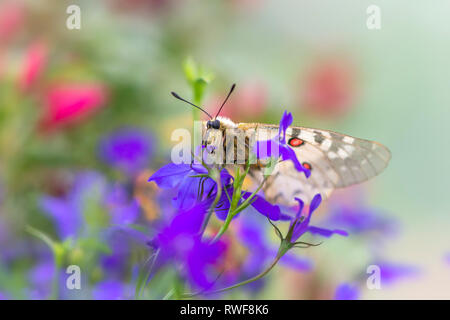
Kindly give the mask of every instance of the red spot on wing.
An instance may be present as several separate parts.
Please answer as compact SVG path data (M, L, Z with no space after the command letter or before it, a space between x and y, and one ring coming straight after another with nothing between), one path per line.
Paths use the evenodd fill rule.
M296 138L291 138L288 142L289 145L293 147L298 147L304 144L304 141L302 139Z
M311 163L310 165L308 162L303 162L302 164L305 169L310 170L312 169Z

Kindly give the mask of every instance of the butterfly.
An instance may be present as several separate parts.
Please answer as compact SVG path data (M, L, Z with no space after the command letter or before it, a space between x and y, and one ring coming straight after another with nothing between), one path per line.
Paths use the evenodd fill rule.
M257 184L265 182L262 189L267 200L272 203L290 206L296 204L295 198L301 198L305 203L309 203L318 192L324 198L328 198L335 189L343 188L369 180L382 172L387 166L391 158L391 154L388 148L378 142L362 139L331 131L297 126L290 126L286 131L286 142L294 151L297 158L305 168L312 174L307 178L304 173L296 170L292 161L278 161L274 166L270 176L265 176L264 169L265 165L259 162L250 166L249 175ZM203 111L209 116L210 120L203 122L203 146L211 152L216 154L220 151L220 159L224 159L225 163L232 166L238 164L237 158L247 161L251 150L257 141L272 139L279 134L279 125L255 123L235 123L229 119L218 115L236 86L234 84L215 117L210 116L206 111L173 93L176 98L184 101ZM229 139L226 132L234 132L234 136L244 136L244 149L239 149L236 145L236 139Z

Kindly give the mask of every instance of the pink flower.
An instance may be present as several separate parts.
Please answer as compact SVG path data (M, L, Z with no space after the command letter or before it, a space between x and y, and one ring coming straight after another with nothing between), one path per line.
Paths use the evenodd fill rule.
M25 12L23 4L19 1L7 1L0 6L0 44L2 44L9 41L15 33L17 33L23 24L25 16Z
M264 113L267 103L267 92L266 88L263 84L255 82L245 83L240 86L238 83L233 95L222 110L220 115L234 119L237 121L251 120L255 121L256 117L260 116ZM216 96L207 103L206 108L210 114L215 115L224 99L224 96Z
M106 88L102 85L97 83L81 84L58 84L50 88L46 94L44 108L44 114L41 124L41 129L48 130L73 123L85 118L101 107L105 105L107 98Z
M322 61L312 67L306 78L305 86L302 92L302 104L312 113L323 116L334 116L343 114L350 108L354 98L354 82L352 68L344 62L333 60Z
M19 86L21 90L25 91L30 89L30 88L39 77L44 69L47 62L48 54L48 49L47 45L43 42L38 42L31 44L27 51L22 69L19 78Z

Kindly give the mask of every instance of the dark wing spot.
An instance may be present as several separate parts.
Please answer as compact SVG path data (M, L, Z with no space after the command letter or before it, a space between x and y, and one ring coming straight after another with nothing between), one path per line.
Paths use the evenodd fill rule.
M317 131L314 131L315 134L314 137L315 142L319 144L323 144L322 143L325 139L322 133Z
M298 128L292 128L292 137L298 137L300 136L301 130Z
M341 140L345 137L343 135L335 134L337 133L330 132L330 134L333 139L339 141L343 141Z

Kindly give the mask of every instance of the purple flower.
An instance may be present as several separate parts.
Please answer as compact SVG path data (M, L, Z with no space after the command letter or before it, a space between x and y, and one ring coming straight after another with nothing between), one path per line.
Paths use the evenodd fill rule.
M160 188L177 188L177 195L174 201L174 206L180 210L186 210L191 208L197 203L210 199L214 199L217 189L216 182L212 179L208 177L194 177L200 175L205 175L209 172L201 165L193 164L176 164L170 163L157 170L149 179L149 181L154 181ZM223 188L231 182L232 176L224 168L220 174L221 182Z
M36 299L40 300L42 299L46 299L50 296L52 288L51 286L55 271L54 263L51 258L47 258L40 262L31 269L29 274L29 278L31 286L29 294L31 299Z
M397 225L390 219L382 215L380 211L374 209L366 206L359 206L355 207L345 206L335 206L335 208L331 210L329 218L327 220L330 225L344 228L353 234L379 233L384 236L391 235L395 233Z
M116 226L107 230L105 237L105 241L111 250L111 252L100 257L100 263L104 272L108 275L108 279L119 279L127 273L129 263L128 265L132 250L131 246L133 242L147 246L149 239L144 237L145 236L138 231L128 227ZM136 234L139 237L136 239Z
M111 223L119 225L134 223L139 216L140 210L138 203L135 199L130 199L124 186L119 184L115 184L111 189L105 196L105 204L109 210L111 217Z
M220 288L229 286L238 282L246 280L260 274L276 258L279 249L276 244L271 242L267 236L268 229L265 216L253 214L244 214L236 224L236 237L239 243L238 245L235 240L228 236L224 236L223 239L227 244L226 267L214 286L216 288ZM310 272L313 268L313 262L306 257L302 257L292 252L287 252L278 263L281 265L299 272ZM252 293L256 293L262 290L266 282L266 278L262 278L242 287ZM241 256L243 246L247 255ZM255 208L249 208L250 212Z
M251 272L261 271L264 266L264 263L274 259L279 248L273 245L267 240L266 229L263 224L259 223L248 215L240 221L238 235L243 245L249 249L249 256L246 264L248 269L247 270ZM299 271L308 271L312 270L313 264L309 259L293 254L290 250L281 258L280 263L286 266Z
M75 237L80 236L85 219L84 215L87 203L93 202L101 208L107 209L110 215L110 223L119 225L126 224L135 222L139 215L140 210L135 199L129 199L125 188L121 185L117 184L111 187L107 183L103 176L96 172L90 171L78 173L73 185L66 195L61 197L43 196L40 201L40 206L44 213L51 217L55 223L58 235L63 240L69 237Z
M206 175L207 171L203 166L194 164L190 165L186 164L175 164L171 163L162 167L150 177L149 181L154 181L160 188L177 188L177 196L174 200L174 205L177 209L184 210L190 209L198 203L202 202L206 205L211 205L217 193L217 186L215 181L208 177L195 177L198 175ZM231 184L233 178L226 169L222 169L220 174L222 186L222 194L215 211L218 218L225 221L230 205L229 197L231 199L233 192L233 188ZM259 195L255 195L252 200L251 204L257 211L273 220L288 219L289 217L283 214L278 206L271 204ZM251 193L243 191L240 203L250 197Z
M375 262L370 265L377 265L380 269L381 285L391 285L401 280L410 278L418 276L420 274L420 270L418 267L406 264L395 263L383 261L381 262Z
M358 300L360 297L360 291L359 287L355 284L351 283L341 283L336 289L334 299L337 300Z
M119 281L113 280L106 280L96 284L96 285L92 292L93 299L98 300L117 300L126 299L126 289L123 283Z
M450 264L450 252L447 252L444 256L444 260L449 266Z
M135 128L122 128L112 133L100 141L99 150L99 155L100 159L111 166L116 168L127 174L132 176L140 170L145 168L153 154L154 148L154 144L153 137L147 132L141 129Z
M257 158L262 159L273 157L277 158L280 156L283 161L288 160L292 161L296 170L304 173L306 177L309 177L311 173L309 169L305 168L299 161L293 149L289 145L286 141L286 132L289 126L292 124L293 120L292 114L285 111L280 121L279 129L279 133L275 137L270 140L262 141L258 141L255 145L254 152L257 156Z
M263 197L256 194L250 201L251 206L259 213L265 216L274 221L281 220L290 220L290 216L282 213L280 207L272 204L264 199ZM217 217L222 220L226 219L230 205L230 200L232 196L233 192L233 187L225 188L222 193L221 198L215 210ZM239 205L250 197L252 193L250 192L242 191L241 195L241 199L239 201ZM234 216L237 217L238 215Z
M44 213L52 217L56 225L57 231L60 239L64 239L77 236L83 223L83 207L90 197L103 195L106 185L102 176L95 172L83 172L76 177L73 187L65 197L58 198L51 196L44 196L41 198L40 205Z
M169 225L161 230L153 240L152 245L160 250L158 258L171 265L175 265L179 270L189 281L193 286L203 289L207 289L212 286L217 276L213 274L211 268L215 266L220 261L226 248L224 242L209 243L201 239L200 230L204 220L208 207L203 204L199 204L188 210L183 211L176 215Z
M316 194L311 202L309 207L309 211L305 218L302 213L304 207L304 203L300 198L296 198L299 204L299 208L296 215L294 219L291 223L290 230L292 230L292 234L289 240L293 243L305 233L308 232L312 234L316 234L320 235L324 237L329 237L334 234L338 234L342 236L348 236L348 233L346 231L338 229L332 230L321 228L309 225L312 213L318 208L320 204L322 199L320 194Z

